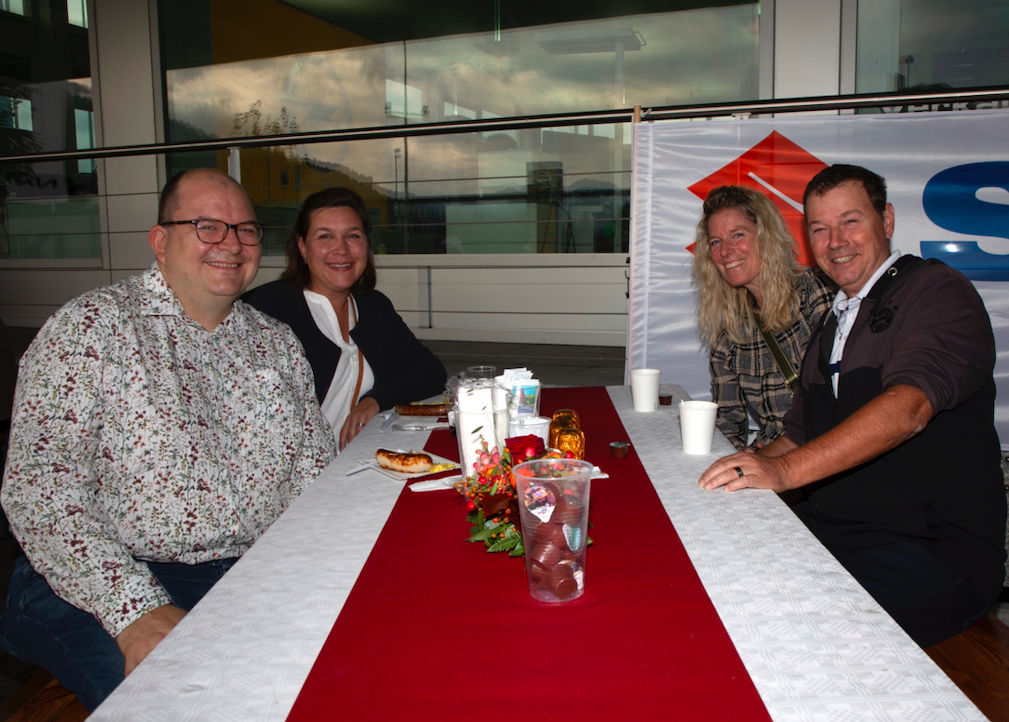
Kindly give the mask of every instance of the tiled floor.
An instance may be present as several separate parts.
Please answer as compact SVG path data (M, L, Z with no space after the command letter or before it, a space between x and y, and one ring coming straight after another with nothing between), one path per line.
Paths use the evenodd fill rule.
M625 358L625 349L621 347L575 346L559 346L530 344L427 341L426 345L443 361L450 376L475 365L493 365L501 373L508 368L528 368L544 386L575 386L618 385L623 383Z

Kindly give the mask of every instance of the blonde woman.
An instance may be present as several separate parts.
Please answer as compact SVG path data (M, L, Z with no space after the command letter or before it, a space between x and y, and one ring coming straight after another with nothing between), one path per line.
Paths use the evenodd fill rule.
M698 319L701 338L709 348L712 399L719 404L716 424L737 449L747 445L750 415L760 423L753 444L763 447L783 433L783 415L791 406L792 394L785 376L798 372L811 333L833 301L837 288L817 269L803 269L795 259L794 241L776 207L762 194L740 186L724 186L711 190L703 206L703 216L698 226L692 276L698 292ZM762 325L777 348L773 350L761 330Z

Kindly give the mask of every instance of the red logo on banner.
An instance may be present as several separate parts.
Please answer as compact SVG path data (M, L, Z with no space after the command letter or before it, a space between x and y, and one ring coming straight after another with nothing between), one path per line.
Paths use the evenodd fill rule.
M828 166L817 158L779 133L775 131L738 158L687 189L703 200L713 188L725 185L738 185L747 187L762 193L772 201L781 213L790 231L798 243L797 255L799 262L808 267L815 264L809 245L809 241L802 208L802 199L805 188L814 175ZM687 249L693 253L694 243Z

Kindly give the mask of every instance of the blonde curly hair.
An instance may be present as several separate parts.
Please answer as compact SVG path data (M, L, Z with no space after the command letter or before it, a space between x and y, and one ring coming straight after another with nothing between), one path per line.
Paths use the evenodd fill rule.
M760 280L763 304L759 312L765 326L774 333L785 331L795 323L800 313L799 299L795 287L796 280L804 271L795 257L795 242L777 208L763 194L741 186L722 186L711 191L704 202L703 215L697 227L692 274L698 293L698 321L701 339L712 348L723 329L732 341L745 344L756 332L755 300L745 287L735 288L725 281L712 259L709 241L708 224L712 216L722 210L737 209L756 225L756 254L761 263Z

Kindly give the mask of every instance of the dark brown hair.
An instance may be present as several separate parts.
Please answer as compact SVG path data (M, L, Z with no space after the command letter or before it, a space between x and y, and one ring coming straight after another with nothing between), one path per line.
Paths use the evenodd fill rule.
M887 193L885 179L873 172L863 167L851 165L835 164L821 171L813 177L806 187L803 198L804 207L811 195L820 197L842 184L851 181L856 181L861 183L873 207L881 216L884 214L887 202Z
M377 278L374 257L371 245L371 224L363 199L355 192L348 188L326 188L313 194L304 201L295 224L290 233L286 246L287 267L280 277L303 289L310 286L311 278L309 267L302 255L299 246L299 239L307 238L314 212L327 208L344 207L352 209L358 216L363 230L368 241L368 252L365 270L351 289L352 293L367 294L375 289Z

